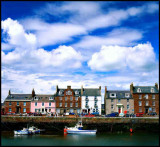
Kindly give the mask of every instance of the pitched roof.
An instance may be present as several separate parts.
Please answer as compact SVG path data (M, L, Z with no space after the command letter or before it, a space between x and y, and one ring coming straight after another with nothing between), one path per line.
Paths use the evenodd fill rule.
M32 101L37 102L54 102L55 101L54 98L52 99L54 100L50 100L49 97L53 97L55 97L51 94L47 95L43 94L45 95L39 94L37 94L35 95L39 97L38 100L35 100L33 97Z
M32 98L32 94L10 94L12 95L8 95L6 99L5 98L5 102L7 100L31 100Z
M83 88L83 95L81 96L101 96L99 88Z
M159 93L159 90L154 86L134 86L133 89L133 93L140 93L136 91L138 90L139 87L141 89L141 93ZM154 92L151 92L151 88L155 89L154 90Z
M129 90L124 90L126 91L122 90L110 90L106 92L107 98L119 98L117 99L125 98L125 99L132 98L132 96ZM111 93L115 93L117 95L115 97L111 97L110 95ZM129 93L129 97L126 97L125 94L125 93Z

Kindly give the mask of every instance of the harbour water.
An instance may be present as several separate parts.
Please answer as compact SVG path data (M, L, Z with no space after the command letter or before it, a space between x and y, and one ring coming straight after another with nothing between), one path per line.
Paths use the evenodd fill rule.
M13 132L7 131L3 132L1 132L1 145L4 146L158 146L159 144L159 134L157 133L140 131L132 133L128 132L115 132L111 133L111 132L98 133L95 135L70 135L72 134L65 135L62 133L52 132L48 134L44 134L28 135L14 135Z

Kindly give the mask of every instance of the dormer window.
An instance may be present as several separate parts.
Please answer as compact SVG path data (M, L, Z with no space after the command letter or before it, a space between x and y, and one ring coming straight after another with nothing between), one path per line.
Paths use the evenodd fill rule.
M79 93L78 89L77 91L76 89L75 94L78 95Z
M62 95L63 94L63 90L60 90L59 93L59 95Z
M116 97L116 93L110 93L110 97Z
M35 95L34 100L38 100L39 98L40 97L36 96Z
M72 93L69 89L66 93L66 95L72 95Z
M138 87L137 92L141 92L141 89L139 88Z
M49 100L53 100L53 97L49 97Z
M125 93L125 97L129 97L130 95L130 93Z
M154 88L151 88L151 92L154 93Z

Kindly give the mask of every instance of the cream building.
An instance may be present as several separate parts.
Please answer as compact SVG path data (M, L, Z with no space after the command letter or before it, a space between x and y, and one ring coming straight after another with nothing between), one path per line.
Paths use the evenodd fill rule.
M105 87L105 94L104 98L105 104L105 113L107 114L111 114L109 113L115 112L124 113L124 111L127 111L127 113L134 113L134 99L133 99L131 94L130 91L116 90L109 90L108 92L107 87Z

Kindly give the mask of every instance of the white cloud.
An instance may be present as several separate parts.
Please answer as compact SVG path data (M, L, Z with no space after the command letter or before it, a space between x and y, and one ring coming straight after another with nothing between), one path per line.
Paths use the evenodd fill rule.
M73 47L78 48L83 48L85 45L85 49L94 49L98 48L97 49L101 47L101 45L124 45L128 46L129 45L133 45L133 42L138 40L142 38L142 32L134 29L124 28L116 28L118 29L113 29L112 31L107 34L103 36L97 37L99 36L86 36L79 41L78 43L74 44L73 43Z
M138 44L137 46L131 47L110 46L102 46L101 50L100 51L93 54L91 59L88 63L88 65L92 70L105 71L118 70L122 70L128 67L133 70L150 71L158 67L154 66L158 64L156 63L155 58L155 53L154 53L152 45L149 43L146 44Z
M21 47L22 47L26 46L24 47L32 48L36 43L36 36L34 34L30 33L26 33L23 27L18 21L14 20L13 20L10 18L5 19L7 20L1 21L2 25L3 33L7 33L8 35L8 39L6 40L10 43L8 44L15 45Z

